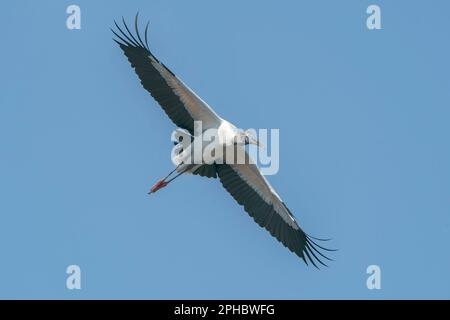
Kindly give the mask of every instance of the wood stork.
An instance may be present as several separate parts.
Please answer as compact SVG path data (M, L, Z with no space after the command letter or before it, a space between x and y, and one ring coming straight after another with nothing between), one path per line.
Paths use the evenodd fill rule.
M184 173L189 173L214 178L218 176L223 186L232 196L259 225L267 230L285 246L300 257L307 265L310 261L314 266L318 267L317 262L326 266L322 259L332 260L321 251L335 251L319 245L317 241L326 241L330 239L320 239L309 236L302 230L291 212L259 170L254 163L237 164L219 163L195 165L180 165L167 176L155 184L149 192L153 193L166 186L177 177ZM117 38L113 39L121 48L137 74L143 86L159 104L175 125L188 131L193 135L194 127L194 121L202 121L205 130L211 128L217 129L224 140L239 142L246 144L258 144L257 140L247 133L237 129L234 125L223 119L150 52L147 40L148 22L145 28L144 38L141 38L138 28L138 15L136 15L134 26L135 34L131 32L122 17L123 28L114 21L116 28L111 30ZM178 174L169 180L168 179L176 170Z

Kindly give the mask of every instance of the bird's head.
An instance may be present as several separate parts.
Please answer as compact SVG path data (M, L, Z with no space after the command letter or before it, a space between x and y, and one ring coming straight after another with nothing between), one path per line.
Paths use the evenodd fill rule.
M262 145L258 140L253 134L253 133L248 130L247 131L239 130L235 137L235 144L243 145L247 145L252 144L262 148L264 147Z

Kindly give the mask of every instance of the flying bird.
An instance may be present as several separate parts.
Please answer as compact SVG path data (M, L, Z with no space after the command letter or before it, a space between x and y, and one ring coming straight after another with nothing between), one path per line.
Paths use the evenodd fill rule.
M306 264L311 263L317 268L319 263L325 266L324 259L331 260L323 251L335 251L318 244L319 241L326 241L330 239L321 239L310 236L302 230L294 216L254 163L247 161L243 164L223 163L218 161L211 164L187 164L181 163L163 179L157 182L151 189L149 193L154 193L160 189L165 187L176 178L184 173L188 173L211 178L218 178L223 186L254 220L291 251L300 257ZM178 78L175 74L153 55L149 48L147 40L148 22L142 38L138 28L138 14L134 22L134 34L129 28L122 17L123 27L114 21L116 29L111 29L115 36L114 40L121 48L137 74L143 87L147 90L177 127L187 130L193 137L194 133L194 121L202 121L203 129L216 129L219 135L219 141L233 141L237 144L246 145L250 144L259 145L258 140L249 133L238 129L234 125L220 117L211 107ZM249 155L245 153L246 160Z

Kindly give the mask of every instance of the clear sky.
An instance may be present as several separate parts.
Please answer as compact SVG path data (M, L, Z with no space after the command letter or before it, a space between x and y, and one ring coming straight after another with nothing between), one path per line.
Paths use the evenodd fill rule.
M432 1L311 1L54 1L3 1L1 13L2 47L0 54L0 298L153 298L265 298L269 299L326 298L450 298L450 254L448 249L450 229L450 88L449 1ZM123 15L130 22L139 9L142 19L150 20L149 45L156 55L225 118L243 128L280 128L280 172L268 178L309 234L334 238L330 245L339 249L328 269L318 270L308 267L250 219L216 180L187 176L151 197L145 194L154 182L172 169L170 134L175 127L143 88L120 49L114 44L109 27ZM369 31L366 26L366 8L372 3L381 6L382 30ZM81 30L66 29L66 7L72 3L81 6ZM81 290L66 289L66 266L74 264L81 266ZM366 268L374 264L381 267L381 290L368 290Z

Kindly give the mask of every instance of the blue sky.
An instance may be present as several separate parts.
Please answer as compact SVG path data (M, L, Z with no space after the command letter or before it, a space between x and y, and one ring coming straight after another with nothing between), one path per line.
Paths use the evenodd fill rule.
M4 1L0 21L2 36L0 94L0 298L134 298L141 299L250 298L284 299L337 298L384 299L401 298L450 298L450 257L448 250L450 227L450 110L448 1L347 1L96 1ZM142 19L150 20L149 44L154 53L225 118L243 128L280 128L280 172L268 178L309 234L333 238L332 246L339 248L330 267L319 271L307 266L253 222L216 181L188 175L150 198L146 193L152 184L172 168L170 134L175 127L142 87L119 48L114 44L109 27L123 15L130 22L139 9ZM370 31L366 28L366 7L378 3L382 13L382 30ZM78 264L82 271L82 290L66 290L66 266ZM82 7L82 30L66 29L66 7L71 4ZM382 290L366 289L366 267L373 264L380 265Z

